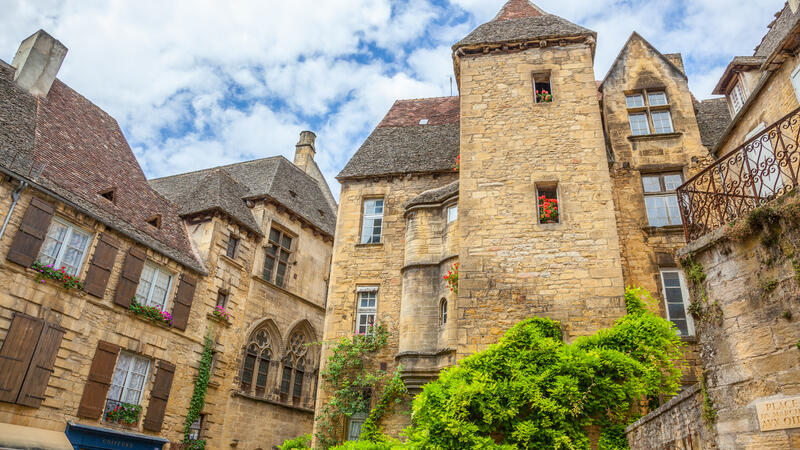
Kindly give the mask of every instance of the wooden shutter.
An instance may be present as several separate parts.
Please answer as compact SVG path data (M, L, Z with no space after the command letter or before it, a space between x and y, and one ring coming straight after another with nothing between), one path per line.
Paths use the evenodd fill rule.
M52 373L57 353L65 333L64 329L58 326L47 323L45 323L38 340L38 343L20 391L17 402L19 404L36 408L40 407L43 400L45 391Z
M175 298L172 315L173 317L173 326L181 330L185 330L188 323L188 320L196 284L196 279L193 277L184 273L181 277L181 279Z
M23 266L28 267L35 261L38 255L55 211L55 205L34 196L29 206L24 214L19 228L13 239L11 246L7 255L7 259Z
M35 350L37 341L44 325L44 321L24 314L15 313L6 337L0 350L0 401L15 403L16 401Z
M99 341L92 363L86 384L84 388L83 393L78 411L78 416L91 419L99 419L103 412L105 406L107 393L112 379L120 347L116 345L103 341Z
M150 400L143 423L143 428L150 431L160 432L161 431L167 403L169 396L174 375L175 369L175 365L163 360L159 360L158 368L151 393Z
M98 242L85 279L85 291L98 298L103 298L119 247L118 241L108 233L102 233L99 238Z
M117 287L113 302L126 308L130 306L131 302L135 295L140 278L146 255L144 251L134 246L132 246L129 250L124 263L120 280Z

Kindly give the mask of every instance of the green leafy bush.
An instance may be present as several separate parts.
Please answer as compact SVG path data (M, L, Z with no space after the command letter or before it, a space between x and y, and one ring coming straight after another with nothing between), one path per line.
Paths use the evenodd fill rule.
M303 435L296 438L285 441L279 448L281 450L299 450L310 449L311 441L311 433Z
M602 448L609 449L627 448L621 429L638 417L638 406L642 399L674 394L679 386L680 370L674 362L682 357L681 342L674 325L648 311L642 299L650 296L639 288L626 290L627 314L610 327L566 345L563 341L559 323L545 318L530 318L511 328L499 342L486 350L464 359L459 365L443 371L437 380L426 385L414 401L412 426L406 430L411 448L504 448L535 449L589 449L587 426L597 425L603 428Z

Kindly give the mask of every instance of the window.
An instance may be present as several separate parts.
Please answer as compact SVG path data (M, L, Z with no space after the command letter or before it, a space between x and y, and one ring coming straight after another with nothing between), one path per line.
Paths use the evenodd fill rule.
M361 392L362 402L356 413L353 413L347 423L347 441L355 441L359 440L363 423L364 423L371 408L371 389L365 389ZM381 370L385 370L385 367L381 367Z
M150 359L127 352L123 351L119 353L110 387L108 393L106 405L106 412L123 403L138 405L142 398L142 394L144 386L149 371L150 363Z
M50 225L48 232L37 259L40 263L58 268L64 267L67 274L76 275L79 271L88 248L91 234L81 230L74 225L59 219L54 219Z
M791 78L792 84L798 100L800 103L800 65L798 65L798 67L794 69L794 70L791 75Z
M161 227L161 215L157 214L150 217L147 221L148 224L155 228L160 229Z
M145 263L136 292L136 301L140 304L147 306L153 306L161 309L165 308L166 299L172 283L172 276L169 272L150 263Z
M553 99L553 92L551 86L549 71L544 73L533 73L534 95L535 103L551 103Z
M633 136L639 136L648 135L652 133L657 134L673 133L674 129L669 108L668 98L665 91L659 90L649 91L644 89L641 93L634 93L626 95L626 107L628 110L630 129ZM652 122L652 131L650 124Z
M364 201L364 208L362 224L361 244L381 243L382 226L384 206L384 199L368 199Z
M113 202L111 203L116 203L116 198L115 191L114 189L110 189L102 192L98 194L107 200Z
M429 119L425 118L426 119L422 119L419 121L419 125L427 125L429 121Z
M683 178L680 172L673 173L642 175L645 203L649 224L654 227L672 225L678 225L682 224L677 198L675 191L683 182Z
M305 356L307 352L306 337L299 331L292 334L289 340L289 346L287 354L283 359L284 366L281 379L280 392L283 400L286 400L290 391L292 397L295 402L299 402L303 391L303 384L305 368Z
M683 273L679 269L660 269L667 318L677 326L680 336L694 336L694 331L693 322L691 316L687 314L687 308L689 297Z
M744 93L740 82L737 82L734 86L729 95L732 108L734 117L740 110L744 104L745 100Z
M375 323L377 308L377 300L378 286L363 286L358 288L358 300L356 318L356 332L359 334L372 334L374 331L373 327Z
M216 306L219 306L225 308L227 305L229 295L228 291L220 289L218 292L216 303Z
M440 325L445 325L447 322L447 310L448 304L447 299L442 298L440 302Z
M188 436L190 440L197 440L201 438L203 425L205 420L205 414L200 414L197 420L196 420L190 425L189 430Z
M446 212L447 219L447 223L449 223L455 221L458 217L458 206L456 205L452 205L447 208L447 214Z
M271 228L269 236L269 244L266 248L266 254L262 278L280 287L284 287L292 242L293 238L287 235L286 233L275 228Z
M543 186L537 185L536 189L537 197L538 223L542 224L551 223L560 223L560 216L559 218L560 206L558 201L557 184L549 184Z
M255 395L263 397L267 392L267 379L270 363L273 355L270 335L266 328L262 327L254 332L248 342L243 363L242 374L240 382L240 389L245 392L250 393L253 386L253 379L255 375Z
M239 238L233 236L229 236L226 252L226 256L230 258L235 258L237 249L239 244Z

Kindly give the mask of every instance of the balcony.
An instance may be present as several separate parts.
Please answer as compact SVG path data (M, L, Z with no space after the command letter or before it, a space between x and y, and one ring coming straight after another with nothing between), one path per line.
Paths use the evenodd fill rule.
M676 189L687 242L691 242L708 233L735 220L746 216L749 212L797 187L800 180L800 149L798 143L800 136L800 107L749 139L743 145L728 153L687 181Z

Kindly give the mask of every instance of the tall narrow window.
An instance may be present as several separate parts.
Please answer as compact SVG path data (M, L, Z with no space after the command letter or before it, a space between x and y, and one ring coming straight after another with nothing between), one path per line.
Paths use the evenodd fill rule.
M553 100L553 94L549 72L533 73L534 95L535 103L551 103Z
M682 271L675 269L660 269L666 311L668 320L674 323L682 336L694 336L694 328L692 318L687 312L689 295L685 280Z
M362 223L361 244L381 243L383 219L384 205L384 199L368 199L364 201L364 209Z
M729 95L731 104L733 111L734 116L739 112L744 104L745 100L744 94L741 82L737 82L732 89Z
M107 412L124 403L139 405L142 398L142 394L147 376L149 371L150 359L127 352L123 351L119 353L110 387L108 391L106 406L105 411Z
M284 286L293 237L289 236L284 232L272 227L269 236L269 242L266 251L263 273L262 278L280 287Z
M225 290L219 289L216 302L216 306L221 306L219 307L226 308L227 306L228 299L229 295L229 292Z
M164 310L167 297L172 281L172 275L163 269L147 262L143 268L138 286L137 285L136 301L141 304L147 306L153 306Z
M305 368L305 356L307 352L306 341L305 336L300 332L294 332L289 340L289 347L286 355L284 358L284 365L280 388L282 399L286 402L290 393L294 403L298 403L301 399L303 391L303 380Z
M374 327L377 310L377 300L378 286L360 286L358 290L356 326L356 333L365 335L374 333Z
M262 327L253 332L248 342L244 358L240 383L240 388L243 392L250 393L254 385L254 393L256 396L263 397L268 393L267 388L267 382L269 371L269 367L272 360L272 343L267 329Z
M79 271L88 248L91 235L87 232L81 230L76 226L60 219L54 219L50 225L48 232L39 254L38 261L43 264L50 265L58 269L64 267L66 273L70 275L76 275Z
M683 177L681 173L671 173L644 175L642 177L645 203L649 225L655 227L671 225L681 225L682 223L677 199L676 188L682 184Z
M226 256L230 258L235 258L239 243L239 238L233 236L229 236L228 242L226 250Z
M452 205L447 208L447 223L450 223L458 219L458 205Z
M442 298L440 302L440 325L444 325L447 323L448 307L448 303L447 299Z
M560 206L558 199L558 192L556 184L547 184L545 185L536 185L537 201L538 221L540 224L553 223L560 223Z
M202 435L202 431L205 420L205 414L200 414L198 418L190 425L189 430L189 439L196 440L200 439Z

